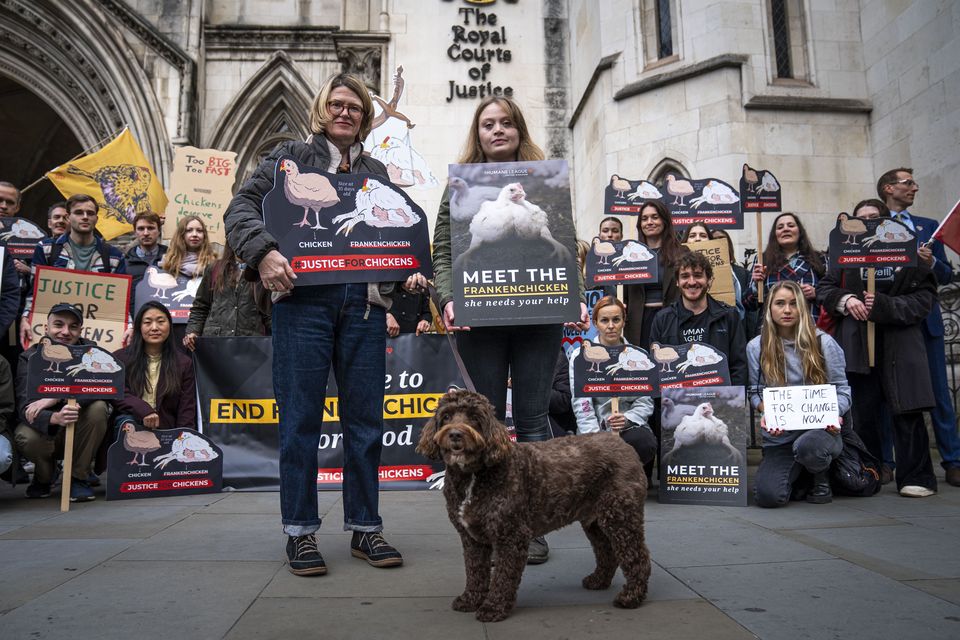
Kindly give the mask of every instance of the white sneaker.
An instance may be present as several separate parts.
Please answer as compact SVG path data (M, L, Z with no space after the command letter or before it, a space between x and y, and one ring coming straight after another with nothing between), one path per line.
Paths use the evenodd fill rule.
M899 491L900 495L906 497L919 498L928 497L933 495L937 492L923 486L913 485L905 485Z

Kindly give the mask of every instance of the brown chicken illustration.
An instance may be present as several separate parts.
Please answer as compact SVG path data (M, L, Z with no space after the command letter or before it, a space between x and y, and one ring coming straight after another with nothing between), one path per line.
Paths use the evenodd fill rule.
M145 459L145 454L158 450L161 446L159 440L153 432L149 431L137 431L132 423L123 424L122 430L124 434L123 441L124 448L129 452L134 454L133 459L126 464L141 466L147 466ZM140 456L141 461L137 462L137 456Z
M45 336L40 340L41 357L51 364L45 371L50 371L58 373L62 373L60 369L61 364L69 362L73 359L73 355L68 347L64 345L54 343L49 337Z
M284 181L284 191L287 201L304 209L304 215L302 221L293 224L301 227L309 225L307 217L312 210L316 217L316 223L311 227L316 230L325 229L320 223L320 210L334 205L340 202L337 192L326 177L320 174L312 173L301 174L299 167L293 160L285 159L280 163L280 170L285 174Z

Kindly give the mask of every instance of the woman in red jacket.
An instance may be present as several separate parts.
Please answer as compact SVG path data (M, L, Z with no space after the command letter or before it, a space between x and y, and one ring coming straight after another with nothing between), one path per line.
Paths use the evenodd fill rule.
M126 381L123 400L113 402L117 416L115 423L118 428L129 421L150 429L196 428L196 412L195 379L191 359L176 348L171 336L172 319L167 308L159 302L150 301L141 307L134 322L135 331L130 345L115 352L115 357L124 365Z

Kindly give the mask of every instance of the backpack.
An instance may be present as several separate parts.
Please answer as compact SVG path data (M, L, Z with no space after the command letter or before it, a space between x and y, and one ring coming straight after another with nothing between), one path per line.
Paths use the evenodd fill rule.
M106 242L101 240L100 243L99 253L103 269L102 273L112 273L112 266L110 261L109 246ZM56 262L62 252L63 244L55 241L52 245L49 257L47 259L48 266L53 266Z
M869 497L880 491L881 485L880 463L867 449L861 438L854 431L851 424L849 429L846 424L840 433L843 441L843 448L840 454L832 463L829 470L831 485L835 494L857 497Z

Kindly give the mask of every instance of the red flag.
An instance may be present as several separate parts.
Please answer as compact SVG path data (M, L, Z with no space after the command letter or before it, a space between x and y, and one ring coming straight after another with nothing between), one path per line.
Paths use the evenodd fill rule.
M956 252L960 254L960 201L958 201L952 209L941 222L933 234L933 238L941 241Z

